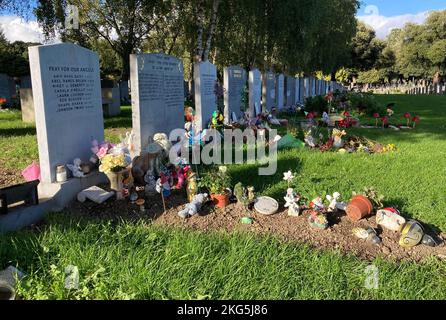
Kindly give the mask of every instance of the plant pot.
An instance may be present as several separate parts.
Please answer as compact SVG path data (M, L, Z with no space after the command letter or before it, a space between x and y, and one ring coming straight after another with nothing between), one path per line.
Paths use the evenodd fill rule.
M221 208L222 208L226 207L229 203L229 197L228 193L224 193L226 194L211 194L211 199L216 207Z
M106 175L110 183L110 189L116 192L116 198L121 201L124 197L123 192L123 185L124 187L123 181L128 177L129 173L129 169L125 169L118 172L112 172L106 173Z
M346 209L347 216L354 221L358 221L368 216L370 216L373 210L373 206L369 199L366 197L362 195L355 195L351 200Z

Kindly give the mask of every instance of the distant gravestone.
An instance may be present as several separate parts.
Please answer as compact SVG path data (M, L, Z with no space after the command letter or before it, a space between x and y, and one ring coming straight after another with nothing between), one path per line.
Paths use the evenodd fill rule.
M129 84L129 82L127 81L120 81L119 83L120 97L122 102L125 103L130 103Z
M22 117L22 121L26 123L34 123L35 121L35 111L34 106L32 89L30 88L21 88L19 91L20 97L21 109Z
M310 96L310 78L306 77L305 79L304 77L304 100Z
M262 97L263 109L267 111L271 111L271 110L275 105L276 90L275 85L275 74L272 72L267 72L263 74L262 79Z
M231 117L234 112L238 120L242 115L242 97L243 97L247 79L246 75L246 71L242 68L237 66L231 66L224 69L224 115L225 123L230 123Z
M96 138L99 142L104 140L103 114L101 104L101 96L99 60L98 55L92 51L71 43L59 43L61 44L46 45L29 47L29 55L36 120L36 125L41 174L41 181L47 183L55 182L56 166L71 163L75 157L87 162L91 155L91 141Z
M211 119L213 112L217 110L217 105L215 91L215 87L217 80L217 67L208 61L195 64L194 69L195 99L196 123L198 130L203 130Z
M31 76L23 76L21 77L20 78L20 88L23 89L31 89L32 87Z
M284 76L283 74L279 74L276 78L276 99L277 107L278 109L282 109L284 105Z
M301 103L300 102L300 79L301 78L297 77L295 79L295 92L294 90L295 94L294 98L295 100L295 104Z
M12 79L6 74L1 73L3 74L0 74L0 98L5 98L7 103L11 102L11 99L14 94L14 92L12 84Z
M151 138L157 133L164 133L169 136L170 132L175 129L182 129L184 126L184 87L183 66L181 61L175 57L159 53L152 54L134 54L130 55L130 73L132 88L132 119L134 138L135 153L140 154L152 142Z
M285 105L288 107L290 107L294 105L295 103L295 78L291 76L287 76L286 79L286 100Z
M249 72L249 116L254 117L261 111L262 85L261 74L258 69L254 69Z
M121 106L120 91L119 87L117 86L115 87L111 87L101 88L102 99L102 103L104 116L109 116L107 117L115 116L119 115L121 111L120 106Z

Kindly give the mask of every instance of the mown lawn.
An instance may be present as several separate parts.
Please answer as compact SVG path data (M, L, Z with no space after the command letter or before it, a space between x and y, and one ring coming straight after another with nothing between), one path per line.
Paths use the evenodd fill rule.
M446 264L433 259L422 264L407 263L395 264L377 259L373 262L379 269L379 290L367 289L364 285L368 263L353 257L343 257L337 251L323 252L309 249L305 244L285 243L273 238L263 238L249 234L224 234L219 232L203 233L156 227L142 223L123 222L113 226L107 222L81 221L60 214L50 216L45 227L40 232L27 230L0 237L0 268L11 262L30 275L22 284L21 294L26 298L172 298L195 299L199 298L314 299L446 299ZM385 143L395 143L399 149L393 153L379 155L323 153L307 150L287 150L279 153L278 172L273 176L258 176L256 165L229 166L234 180L254 185L259 193L281 199L287 186L282 180L282 172L291 169L297 174L294 182L296 189L310 196L339 191L347 201L353 191L372 186L386 196L386 204L397 206L406 217L416 218L442 231L446 231L446 96L377 96L383 102L396 102L395 115L403 123L402 114L407 111L422 117L416 130L399 131L375 129L357 129L351 131ZM0 164L19 169L38 157L33 129L22 125L15 114L15 121L0 121ZM106 136L115 140L122 127L131 127L130 109L126 108L122 117L106 120ZM69 265L78 266L80 275L80 289L73 291L64 290L64 268ZM25 150L17 149L17 145L23 146ZM12 117L1 113L0 117Z

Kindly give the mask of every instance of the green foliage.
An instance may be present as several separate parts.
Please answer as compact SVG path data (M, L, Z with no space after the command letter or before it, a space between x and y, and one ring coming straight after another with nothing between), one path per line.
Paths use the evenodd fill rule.
M310 97L306 98L305 103L305 110L310 111L314 111L318 112L319 115L322 115L323 112L328 112L328 103L324 96L313 96L315 97Z
M5 73L12 77L19 77L31 74L30 73L29 67L28 48L29 46L38 45L38 43L27 43L20 41L9 43L0 28L0 69L2 73Z
M376 99L374 95L365 93L356 93L352 92L348 94L348 99L350 103L350 107L354 110L359 110L370 116L371 116L375 113L382 115L384 115L386 110L385 106Z
M224 194L226 188L231 188L231 178L225 166L221 166L219 167L213 167L207 170L203 175L199 182L199 186L207 189L212 194Z

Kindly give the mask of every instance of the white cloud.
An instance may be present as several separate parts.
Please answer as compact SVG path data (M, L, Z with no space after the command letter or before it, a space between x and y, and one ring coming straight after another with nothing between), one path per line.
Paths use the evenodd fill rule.
M385 39L392 29L404 27L405 24L410 22L420 24L424 23L430 11L426 11L415 14L408 14L388 17L384 16L374 13L367 15L358 16L357 18L361 21L365 23L374 28L376 32L378 38Z
M36 21L26 21L18 16L11 15L7 16L0 16L0 25L8 41L12 42L17 41L32 42L36 42L43 43L44 39L43 32Z

